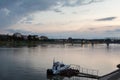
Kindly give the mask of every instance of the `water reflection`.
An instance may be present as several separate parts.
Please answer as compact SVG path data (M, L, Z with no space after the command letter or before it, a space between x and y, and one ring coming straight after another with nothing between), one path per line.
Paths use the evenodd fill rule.
M62 80L66 77L60 76L51 76L47 75L47 79L50 80Z
M82 77L74 77L76 76L71 77L59 76L47 76L47 80L97 80L95 79Z

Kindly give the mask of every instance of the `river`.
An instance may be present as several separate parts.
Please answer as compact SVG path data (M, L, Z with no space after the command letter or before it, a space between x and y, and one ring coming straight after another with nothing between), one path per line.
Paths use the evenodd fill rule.
M116 69L116 65L119 64L120 64L120 45L115 44L111 44L109 48L104 44L99 44L94 46L88 45L82 45L84 46L78 45L73 45L67 44L63 45L51 44L43 44L45 45L41 45L34 47L27 47L9 48L0 48L0 80L90 80L92 79L83 78L79 78L71 77L73 78L61 77L54 77L50 79L48 78L46 74L46 70L49 68L51 68L53 59L57 60L55 61L60 61L65 63L68 64L74 64L79 65L85 68L94 69L95 69L99 70L99 74L100 76L108 73Z

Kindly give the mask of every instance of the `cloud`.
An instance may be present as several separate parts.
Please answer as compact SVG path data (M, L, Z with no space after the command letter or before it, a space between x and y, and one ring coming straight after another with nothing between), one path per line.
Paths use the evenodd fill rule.
M35 13L39 11L44 11L51 10L57 13L59 13L64 14L60 8L63 7L61 8L66 7L71 7L84 5L92 3L99 1L97 0L0 0L0 29L2 30L6 30L6 32L8 28L15 25L19 23L24 24L33 24L33 17L35 16L30 16L29 18L29 14L30 15L33 13ZM38 23L40 24L34 23L36 25L43 25L43 23ZM102 0L99 0L100 1ZM24 18L26 19L23 19Z
M105 26L109 28L103 31L105 32L103 33L113 35L114 34L119 36L120 30L120 25L111 25L109 26Z
M8 29L6 30L10 32L8 33L14 33L19 32L23 34L29 34L33 33L29 31L19 30Z
M0 0L0 28L3 28L8 27L12 25L17 23L19 21L24 17L28 15L29 14L39 11L54 10L54 9L51 9L56 7L58 6L62 6L60 7L67 6L65 7L73 6L77 6L81 5L88 4L98 1L99 0ZM55 9L55 12L61 12L60 10L56 9ZM30 23L32 22L27 22Z
M47 10L56 5L57 5L58 0L34 0L36 1L32 0L0 0L0 27L2 28L7 27L11 25L16 23L16 22L20 20L25 16L31 13L38 11L43 11Z
M62 11L58 9L54 9L54 11L58 13L62 13Z
M120 33L120 29L116 29L112 30L107 30L104 32L109 33Z
M18 22L21 24L32 24L34 19L32 16L28 16L26 17L25 17Z
M120 29L115 29L115 32L120 32Z
M96 29L97 28L88 28L88 30L92 31Z
M111 21L117 18L118 17L108 17L104 18L97 19L94 21Z
M70 6L70 7L83 5L87 5L93 3L103 1L101 0L63 0L63 6Z

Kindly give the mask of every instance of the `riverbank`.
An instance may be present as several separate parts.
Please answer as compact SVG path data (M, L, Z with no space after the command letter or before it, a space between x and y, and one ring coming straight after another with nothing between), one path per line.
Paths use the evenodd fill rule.
M0 47L18 47L29 46L27 47L31 46L35 46L39 45L40 42L38 41L0 41Z

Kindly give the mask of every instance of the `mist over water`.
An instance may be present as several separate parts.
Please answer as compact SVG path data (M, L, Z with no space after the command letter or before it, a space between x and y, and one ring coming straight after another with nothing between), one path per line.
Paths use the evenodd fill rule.
M120 45L113 44L112 43L108 49L105 44L97 45L93 46L89 45L85 45L81 47L81 45L72 45L68 44L62 45L58 45L50 44L52 45L43 44L45 45L40 45L36 47L31 47L13 48L0 48L0 80L48 80L46 74L46 70L49 68L51 68L53 59L55 58L56 61L60 61L65 63L66 64L74 64L79 65L82 67L88 68L91 69L95 69L99 70L99 75L103 75L108 73L116 69L116 65L120 63ZM90 79L82 78L69 78L57 77L61 80L71 80L75 79L80 80L88 80ZM53 78L53 80L56 80L56 78Z

